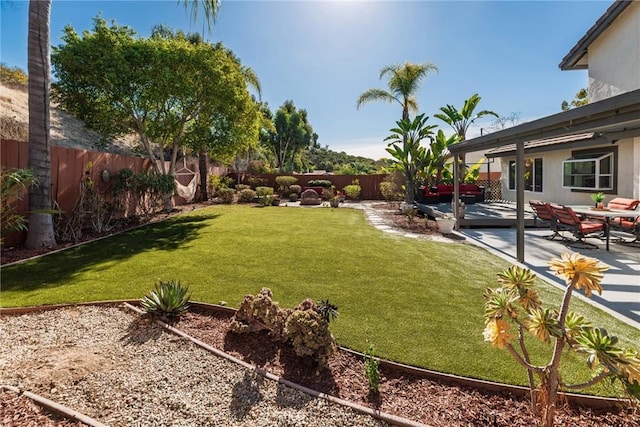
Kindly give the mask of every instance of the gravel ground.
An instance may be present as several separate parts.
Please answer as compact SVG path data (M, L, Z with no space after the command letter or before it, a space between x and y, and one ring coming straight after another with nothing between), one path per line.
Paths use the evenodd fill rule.
M171 426L211 425L216 426L321 426L333 425L372 426L387 425L377 420L324 400L315 398L255 375L237 365L213 355L185 340L169 334L121 307L87 307L68 308L17 316L1 316L0 321L0 376L2 383L28 390L63 404L110 426L140 425Z

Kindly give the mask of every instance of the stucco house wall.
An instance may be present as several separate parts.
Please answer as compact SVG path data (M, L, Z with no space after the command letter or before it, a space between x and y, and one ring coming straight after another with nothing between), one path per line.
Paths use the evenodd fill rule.
M542 192L525 191L525 201L528 205L529 200L540 200L562 204L573 205L588 205L592 203L590 196L594 191L573 191L562 187L563 177L563 167L562 162L570 158L572 154L572 149L563 149L543 153L525 154L525 158L543 158ZM613 193L605 193L605 203L615 197L640 198L640 174L636 171L640 171L640 138L632 138L618 141L617 172L617 191ZM501 178L502 194L504 199L514 201L516 200L516 191L509 189L508 181L509 173L509 161L515 161L515 156L502 158L502 173Z
M601 34L588 48L588 65L589 85L588 92L590 102L594 102L640 88L640 1L633 1L617 18L614 23Z

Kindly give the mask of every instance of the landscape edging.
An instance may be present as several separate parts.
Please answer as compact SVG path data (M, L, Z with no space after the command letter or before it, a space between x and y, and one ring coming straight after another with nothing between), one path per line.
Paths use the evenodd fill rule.
M0 390L5 390L14 392L25 396L33 401L38 405L50 411L63 416L68 419L81 422L86 425L93 427L108 427L108 426L90 417L61 404L31 392L13 386L5 385L0 385Z
M424 377L468 387L472 387L494 392L508 392L518 396L527 396L530 390L526 387L506 384L471 378L424 369L387 360L380 358L380 365L385 365ZM140 299L126 299L124 300L116 300L89 302L23 307L0 308L0 315L16 315L74 306L134 304L139 303ZM560 392L561 396L565 397L569 402L593 408L614 408L629 402L625 399ZM222 305L200 302L190 302L191 306L197 307L209 310L217 310L235 313L236 309ZM232 358L237 362L250 369L260 370L239 359L211 347L215 353L223 357ZM342 350L363 358L364 354L345 347L338 347ZM130 306L137 311L136 307Z

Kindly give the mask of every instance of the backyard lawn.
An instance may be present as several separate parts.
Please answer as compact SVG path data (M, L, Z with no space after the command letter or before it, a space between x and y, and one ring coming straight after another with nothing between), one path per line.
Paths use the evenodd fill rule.
M506 262L473 245L441 243L400 237L384 233L368 225L362 211L351 209L258 208L240 205L220 205L196 211L106 239L19 265L1 268L2 292L0 304L4 307L118 299L141 298L160 280L175 279L190 287L193 300L214 303L224 302L236 308L246 293L256 294L263 287L269 287L282 307L293 307L305 298L328 299L339 307L340 317L330 325L339 344L360 351L366 350L368 341L374 344L381 357L413 365L471 377L525 385L526 374L506 351L495 349L483 340L483 291L489 286L496 287L495 275L509 266ZM620 338L622 345L627 347L640 342L640 331L574 298L572 309ZM578 382L587 378L588 373L584 361L573 358L564 368L563 379L567 382ZM542 300L559 303L561 291L540 281ZM534 357L547 362L550 349L534 343ZM593 393L611 394L604 384L588 390Z

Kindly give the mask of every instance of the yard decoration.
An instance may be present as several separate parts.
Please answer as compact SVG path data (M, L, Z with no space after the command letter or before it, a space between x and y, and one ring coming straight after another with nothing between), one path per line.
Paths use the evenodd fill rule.
M608 266L600 264L598 260L575 253L571 255L566 253L559 259L552 259L549 264L555 274L564 277L567 285L559 311L542 307L538 293L533 287L536 275L529 270L516 266L512 266L498 275L498 281L503 287L485 290L485 323L484 338L495 347L508 350L520 365L527 369L531 398L532 410L539 415L545 427L552 427L560 389L569 390L585 389L607 378L621 381L630 395L640 399L640 359L636 350L623 349L617 346L617 338L609 335L606 330L594 327L583 317L569 311L569 304L574 289L583 289L585 296L590 297L593 290L602 293L601 281ZM559 376L559 365L565 347L578 353L587 355L587 365L595 372L591 379L581 384L565 384ZM524 338L525 329L543 342L554 344L551 360L545 365L536 365L531 362ZM536 385L535 376L540 380Z
M158 316L163 319L168 320L172 320L178 317L188 309L190 296L188 286L182 286L179 281L171 280L167 282L161 281L155 284L155 289L150 291L149 295L144 296L141 301L141 307L145 313L154 316Z

